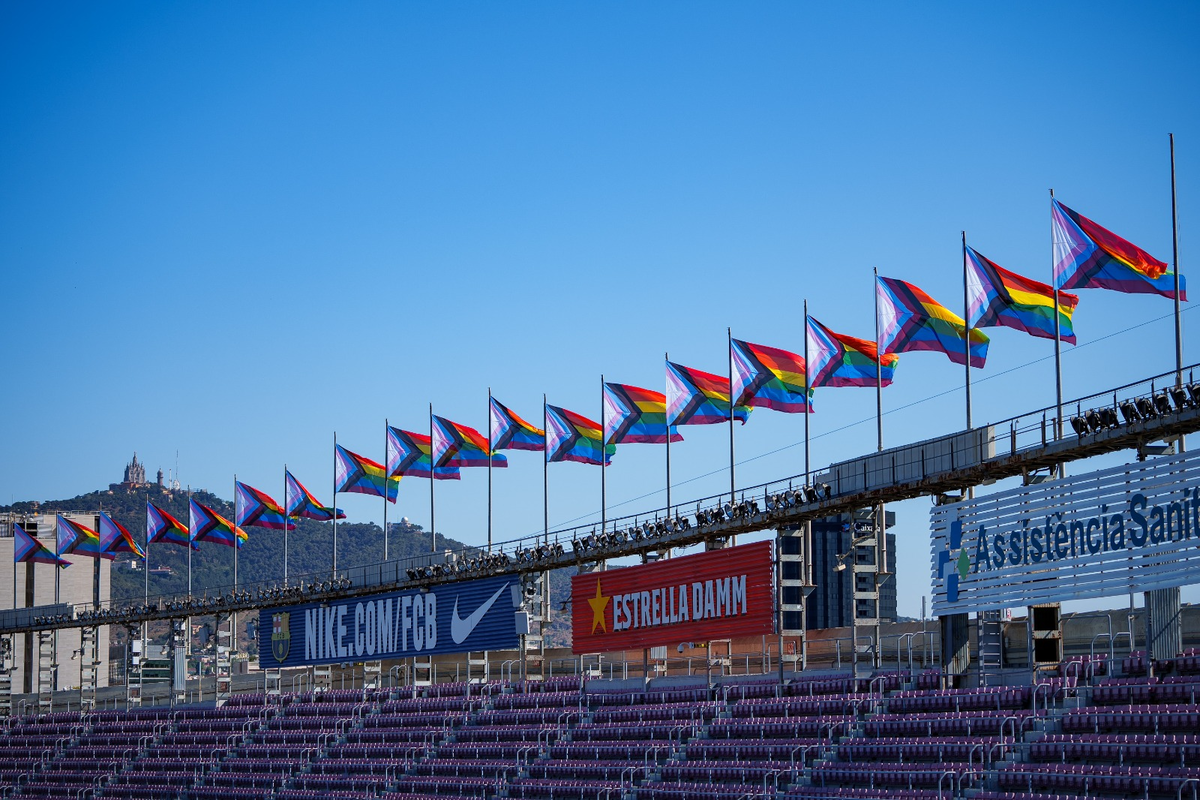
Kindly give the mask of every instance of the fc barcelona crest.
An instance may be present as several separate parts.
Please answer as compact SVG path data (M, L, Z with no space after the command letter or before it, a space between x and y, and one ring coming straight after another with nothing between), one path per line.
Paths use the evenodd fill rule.
M271 637L272 653L278 662L284 662L288 655L290 647L290 636L289 611L272 614L272 633Z

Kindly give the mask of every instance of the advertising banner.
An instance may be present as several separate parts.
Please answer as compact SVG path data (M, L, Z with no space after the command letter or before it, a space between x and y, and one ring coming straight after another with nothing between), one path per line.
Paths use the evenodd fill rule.
M931 559L934 613L940 615L1062 601L1110 597L1200 582L1200 451L1192 451L986 495L950 505L934 507L931 513Z
M339 602L313 603L259 611L259 661L261 668L272 668L514 648L519 647L515 613L520 601L519 581L514 575L435 586L426 591L411 590L354 598Z
M758 543L658 561L652 564L577 575L572 578L573 653L607 652L773 633L774 617L771 542Z

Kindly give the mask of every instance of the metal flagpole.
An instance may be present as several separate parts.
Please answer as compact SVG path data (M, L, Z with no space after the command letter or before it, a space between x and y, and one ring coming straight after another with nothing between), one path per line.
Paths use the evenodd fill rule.
M1183 342L1182 337L1181 302L1180 297L1181 283L1178 246L1178 230L1175 153L1173 133L1169 134L1171 183L1172 237L1173 255L1174 289L1174 316L1175 338L1176 374L1176 387L1182 387ZM1181 434L1179 438L1179 448L1182 453L1185 449L1185 437Z
M964 345L966 358L965 373L966 425L968 430L972 428L972 410L970 350L970 340L969 335L971 330L969 302L967 254L965 239L965 231L962 231L963 283L964 313L965 336Z
M148 523L146 527L147 531L144 553L144 605L148 606L149 586L149 562L150 538L148 530L149 526ZM15 591L15 576L14 578L14 593ZM147 519L149 515L147 507ZM14 608L16 607L14 601Z
M487 531L488 553L491 553L492 546L493 526L492 503L492 493L493 487L492 482L493 448L491 419L492 407L492 394L490 386L487 393L489 398L488 405L488 469L487 474L488 482L487 505Z
M803 302L804 326L804 381L805 401L804 424L804 465L805 485L809 485L810 471L810 426L808 402L810 397L809 390L809 372L808 368L809 358L808 344L809 334L807 303L806 298Z
M875 280L875 294L874 298L875 314L875 336L877 351L876 355L877 391L877 450L883 451L882 396L882 344L880 340L879 315L879 295L878 268L873 268Z
M190 520L191 509L190 511L191 496L190 485L188 485L187 495L189 503L189 521L188 544L188 596L190 601L192 595L192 559L193 541Z
M877 450L883 452L882 398L882 344L880 340L879 317L879 293L878 270L874 268L876 364L877 412ZM886 521L884 503L876 504L874 525L875 545L875 600L878 604L880 573L887 571L886 540ZM858 652L857 633L858 625L857 602L852 612L853 634L853 660L857 671ZM881 656L878 651L879 633L878 607L875 612L874 640L876 644L876 651L871 658L876 667L881 663ZM851 538L851 557L856 565L857 559L853 542L857 534L852 523ZM857 592L857 576L851 568L852 593Z
M285 463L285 472L284 491L283 495L284 501L283 507L284 511L284 568L283 577L285 588L288 584L288 565L289 531L290 517L288 513L289 500L287 476L288 472L287 466Z
M804 563L804 582L810 589L801 589L800 660L801 669L807 668L807 634L805 629L807 612L807 597L813 583L813 544L812 523L811 519L806 521L803 541ZM810 418L811 410L808 404L811 398L809 387L809 317L807 307L807 298L803 302L804 324L804 384L805 398L804 427L804 483L806 487L811 485L810 440ZM783 628L781 617L780 630L780 674L783 675Z
M548 544L548 466L550 454L548 435L549 430L548 425L548 415L546 395L544 393L543 398L543 425L544 437L543 482L544 542Z
M189 483L187 492L189 511L187 546L188 556L187 562L188 566L188 597L191 602L193 592L192 577L192 555L194 542L193 538L191 520L191 492ZM186 616L185 625L184 670L184 686L186 687L187 664L192 642L192 636L191 615Z
M430 513L431 521L430 525L431 543L431 553L436 552L435 504L435 492L434 488L435 482L433 478L433 471L436 467L435 449L433 445L434 426L432 410L432 405L430 402L429 409L429 424L431 448L430 455L430 466L431 470L430 483Z
M667 420L666 455L666 498L667 516L671 516L671 460L670 455L672 427L669 408L668 407ZM664 360L669 362L669 353L664 351Z
M605 425L604 382L604 377L602 373L600 382L601 392L601 412L600 419L601 441L601 529L602 536L606 530L606 455L607 439Z
M337 439L335 430L333 436L335 448L334 455L333 498L332 561L332 567L333 577L336 577L337 567L337 514L336 505L337 483Z
M736 399L733 395L733 365L731 328L727 326L727 348L730 402L729 415L730 470L730 476L731 504L736 502L735 465L734 434L734 411Z
M1053 216L1054 190L1050 188L1050 196L1052 203L1052 257L1051 261L1052 265L1051 276L1053 289L1054 315L1055 368L1056 378L1056 439L1062 437L1063 421L1063 412L1062 408L1063 400L1061 354L1060 305L1058 282L1054 272L1054 239ZM1063 464L1057 464L1058 477L1063 477L1064 473Z
M1061 358L1060 311L1060 304L1058 282L1054 272L1054 243L1053 212L1054 190L1050 188L1050 197L1052 201L1052 239L1051 280L1053 288L1054 314L1054 328L1056 387L1056 424L1061 432L1062 420L1062 381Z
M234 474L235 489L234 496L234 505L233 558L234 595L236 596L238 587L238 560L241 538L236 534L239 529L237 509L237 481L236 474ZM230 614L230 630L231 651L236 654L237 650L237 612L233 610Z
M58 543L57 526L57 518L55 533L56 546L55 550L56 556L56 561L53 569L55 578L54 597L54 602L56 606L60 604L60 575L61 569L57 563L61 558L60 548ZM58 676L59 630L56 628L53 633L53 650L54 654L52 662L53 670L53 688L58 689Z
M387 519L388 493L390 473L388 453L389 447L388 437L389 433L388 429L389 425L387 418L385 418L385 450L383 463L384 469L384 491L383 522L384 548L384 561L389 561L389 541Z

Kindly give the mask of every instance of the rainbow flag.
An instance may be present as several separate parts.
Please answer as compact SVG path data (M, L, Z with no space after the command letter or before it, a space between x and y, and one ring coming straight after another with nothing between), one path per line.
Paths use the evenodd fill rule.
M731 343L731 355L733 362L733 393L737 406L763 407L787 413L811 413L811 407L806 386L804 357L776 348L733 339Z
M1042 338L1054 339L1054 288L1003 269L968 246L967 251L968 320L972 327L1006 326ZM1078 296L1059 291L1059 326L1061 339L1072 344L1076 342L1071 319L1078 302Z
M634 443L666 443L668 434L666 396L662 393L629 385L605 383L603 392L605 440L607 444ZM670 432L671 441L681 441L684 437L671 425Z
M338 519L346 519L346 514L341 510L323 506L289 471L285 469L285 482L287 494L287 516L295 518L301 517L321 521L332 521L335 510Z
M189 536L196 542L207 541L228 546L241 548L248 538L245 531L211 509L199 503L193 499L189 499Z
M580 415L560 407L546 405L546 427L547 461L552 462L570 461L587 464L598 465L611 463L611 458L615 453L615 444L603 445L603 432L598 423Z
M1052 214L1055 285L1060 289L1103 288L1126 293L1150 293L1174 299L1174 273L1169 270L1168 265L1073 210L1053 199ZM1179 275L1180 301L1186 301L1185 276Z
M101 548L105 553L114 554L121 552L131 552L144 559L145 555L144 549L135 541L131 533L118 522L104 512L100 512L100 519L98 530L101 542Z
M265 493L241 482L235 482L235 519L237 526L253 526L279 530L295 530L295 524L289 520L283 508Z
M188 528L170 514L151 503L147 503L147 543L165 542L185 546L189 545L194 549L198 550L199 546L192 538Z
M730 420L730 384L727 378L666 361L666 379L667 419L671 426L721 423ZM744 406L736 406L733 411L734 417L744 424L749 417L749 409Z
M435 468L450 467L488 467L490 459L491 466L499 468L507 468L507 459L504 455L493 454L489 457L487 440L475 429L453 422L441 417L433 416L432 445L432 455Z
M113 560L116 556L101 549L99 534L83 525L65 518L60 515L56 515L56 532L58 552L59 556L72 554L83 556Z
M68 567L72 563L61 558L55 553L47 548L36 538L30 535L20 525L12 524L14 543L14 563L42 563L56 565L62 568Z
M545 451L545 432L531 425L495 399L490 398L490 424L491 444L494 452L507 449L537 451Z
M916 286L896 279L877 277L876 286L880 331L880 344L884 353L923 351L943 352L954 363L965 364L967 360L964 346L967 328L963 320L945 307L939 304ZM989 337L973 327L970 331L970 366L982 369L986 359Z
M405 431L389 426L387 433L387 460L388 474L424 478L428 479L432 476L439 480L460 480L460 473L458 467L439 467L431 470L431 437L413 432Z
M399 477L385 477L385 468L380 464L350 451L339 445L335 445L335 493L358 493L383 497L386 489L386 500L395 504L398 495Z
M877 374L880 361L876 342L836 333L809 316L807 322L807 352L809 359L809 381L812 388L823 386L836 387L876 387L881 380L882 386L888 386L892 382L899 357L894 354L884 354L882 361L882 374Z

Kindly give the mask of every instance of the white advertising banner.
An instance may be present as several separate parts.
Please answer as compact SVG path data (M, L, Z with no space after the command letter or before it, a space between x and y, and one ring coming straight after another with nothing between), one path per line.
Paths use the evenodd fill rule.
M1128 594L1200 582L1200 450L1018 488L934 508L931 512L931 556L934 614L941 615Z

